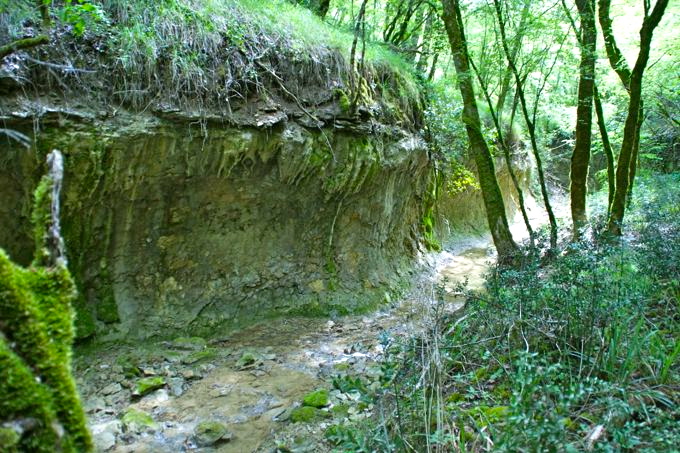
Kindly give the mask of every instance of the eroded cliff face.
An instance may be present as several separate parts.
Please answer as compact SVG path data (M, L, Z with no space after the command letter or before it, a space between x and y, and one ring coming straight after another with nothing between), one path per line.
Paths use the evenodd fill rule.
M156 115L79 116L63 111L42 116L37 149L8 148L0 163L0 245L19 261L27 262L31 248L28 216L31 193L39 176L44 153L56 146L66 155L63 225L71 267L80 290L77 324L83 336L96 330L102 335L136 337L234 328L260 319L288 313L345 313L376 305L405 280L411 258L418 249L423 201L432 169L424 143L418 136L395 127L366 122L314 129L286 119L247 127L164 119ZM7 116L16 130L32 133L18 114Z
M475 187L469 187L463 191L453 194L447 192L444 188L441 192L436 204L436 217L435 222L437 236L444 246L456 242L463 235L488 233L489 229L481 190ZM497 157L494 162L497 180L502 193L508 219L513 223L523 223L520 213L518 196L505 160ZM513 168L521 189L525 198L525 202L531 206L535 203L531 189L531 181L534 162L527 149L518 149L512 159Z

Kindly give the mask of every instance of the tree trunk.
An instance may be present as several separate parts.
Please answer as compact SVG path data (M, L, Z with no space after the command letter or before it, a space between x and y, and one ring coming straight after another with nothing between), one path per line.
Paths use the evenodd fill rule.
M432 59L431 67L430 67L428 75L428 81L433 81L435 74L439 56L439 52L438 52L436 53L435 53Z
M608 224L608 232L619 237L622 232L621 226L623 221L630 181L630 169L639 130L638 126L642 105L641 95L642 91L642 81L645 69L648 63L653 32L660 21L668 4L668 0L658 0L650 15L648 3L645 9L645 17L640 32L640 50L634 67L630 74L629 92L630 96L628 110L616 174L616 188ZM610 57L610 62L615 71L620 74L620 60L615 61ZM606 14L608 12L609 0L600 0L601 13L604 4ZM603 25L603 34L605 34L605 42L609 41L615 45L612 35L606 37L607 31ZM608 21L610 25L608 30L611 34L611 20Z
M581 231L587 223L586 203L588 170L590 159L590 152L592 137L592 109L594 92L596 49L595 8L594 0L576 0L581 24L579 41L581 53L580 74L578 90L577 120L575 133L576 139L571 161L570 182L571 211L573 224L573 236L576 241L580 238Z
M607 131L600 97L597 88L597 84L594 87L594 102L598 126L600 133L607 162L608 199L607 210L607 216L609 214L615 191L615 171L613 150L612 150Z
M443 0L443 12L442 16L451 48L459 86L464 105L463 118L470 145L476 164L489 226L499 257L500 262L511 260L518 250L517 246L512 237L505 212L505 207L500 189L497 181L492 157L481 131L481 123L475 97L462 19L458 0Z
M51 21L49 9L49 1L43 0L36 0L38 9L40 13L43 28L47 28L51 25Z
M502 46L508 63L515 78L517 94L519 98L522 111L528 130L533 154L535 159L543 201L549 221L550 227L550 239L551 249L555 248L557 244L557 223L550 202L541 157L538 148L535 131L535 124L530 117L523 88L523 82L509 48L505 28L505 23L502 16L501 6L499 0L494 0L494 4L498 21Z

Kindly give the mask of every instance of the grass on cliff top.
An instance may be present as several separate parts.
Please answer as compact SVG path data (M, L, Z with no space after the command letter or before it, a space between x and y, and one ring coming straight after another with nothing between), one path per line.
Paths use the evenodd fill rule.
M283 80L290 91L297 94L306 87L315 86L333 89L349 77L349 55L354 35L325 23L307 9L283 0L101 0L91 2L96 7L85 13L73 7L53 8L56 30L49 47L38 49L40 59L70 67L104 69L111 81L108 97L139 107L145 107L153 99L177 99L181 105L199 108L214 101L221 107L230 108L229 101L263 91L263 79L271 78L270 70ZM398 98L418 99L419 90L411 66L399 56L377 43L367 43L366 53L367 69L374 84L383 85ZM0 16L0 43L26 35L39 23L33 0L20 0L5 6L0 0L0 9L7 13ZM73 71L57 75L42 74L52 86L88 87L101 91L101 74ZM84 34L78 36L77 22L84 25Z

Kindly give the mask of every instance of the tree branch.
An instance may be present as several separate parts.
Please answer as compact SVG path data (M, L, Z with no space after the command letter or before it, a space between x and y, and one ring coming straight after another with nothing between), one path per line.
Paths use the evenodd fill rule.
M2 46L0 46L0 59L5 57L20 50L23 50L35 47L49 42L49 37L46 35L39 35L39 36L28 38L23 38Z

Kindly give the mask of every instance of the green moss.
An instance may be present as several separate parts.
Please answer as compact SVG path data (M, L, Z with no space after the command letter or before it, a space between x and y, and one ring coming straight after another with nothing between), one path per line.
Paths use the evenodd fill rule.
M204 361L208 361L216 359L218 356L217 349L213 348L206 348L205 350L192 352L180 361L184 364L192 364Z
M33 268L26 270L14 265L4 252L0 250L0 318L6 321L3 325L3 334L13 343L11 350L3 337L0 355L2 377L0 381L0 411L7 419L34 418L42 421L41 426L32 431L29 439L20 439L20 450L24 448L36 451L53 451L57 441L53 427L62 426L66 433L61 446L66 451L90 451L92 447L83 412L71 373L71 345L74 337L73 322L73 312L70 304L74 294L74 287L67 270L62 267L53 269Z
M4 451L6 452L13 451L17 451L16 449L21 437L16 430L9 427L0 427L0 451Z
M453 392L446 398L446 402L455 404L461 402L465 400L465 396L462 393L458 392Z
M142 432L158 430L158 425L148 413L132 408L131 408L122 416L121 421L126 431L138 433Z
M135 383L135 387L133 393L136 396L142 396L147 394L166 385L166 382L164 378L159 376L155 376L153 377L143 378L139 380Z
M73 304L75 315L74 319L75 337L76 340L84 340L93 336L96 331L95 321L91 311L88 308L83 298L79 295L76 299Z
M133 378L141 375L142 373L137 364L137 358L129 354L122 354L116 358L115 363L121 367L126 378Z
M249 352L244 352L239 359L236 364L237 369L242 369L253 365L257 362L257 358L253 353Z
M321 410L317 408L308 406L302 406L292 410L290 417L291 422L296 423L307 423L311 422L325 418L329 418L331 415L327 412Z
M50 221L51 197L51 180L47 177L43 177L34 192L34 205L32 213L33 235L35 243L34 260L34 264L38 264L43 263L45 259L49 257L49 252L45 245L45 238L47 230L47 226Z
M36 419L39 425L14 443L19 451L54 451L58 447L65 452L86 452L94 449L86 424L84 414L71 372L71 351L74 335L72 302L75 298L75 286L66 267L60 264L49 268L37 267L50 261L45 234L50 217L52 182L48 177L44 177L35 192L35 202L32 215L36 248L32 268L25 269L12 263L4 251L0 249L0 320L0 388L0 413L7 422L24 419Z
M337 88L336 92L338 96L338 101L343 113L349 113L350 111L351 106L351 102L348 96L345 92L344 90L338 89Z
M503 400L508 400L511 398L512 394L510 387L506 384L496 386L493 390L492 393L496 398Z
M340 363L335 363L333 366L334 370L341 372L346 372L346 371L350 370L351 367L349 363L347 362L338 362Z
M324 389L320 389L304 396L303 401L303 406L307 406L312 407L319 408L327 406L329 403L329 394L328 390Z

